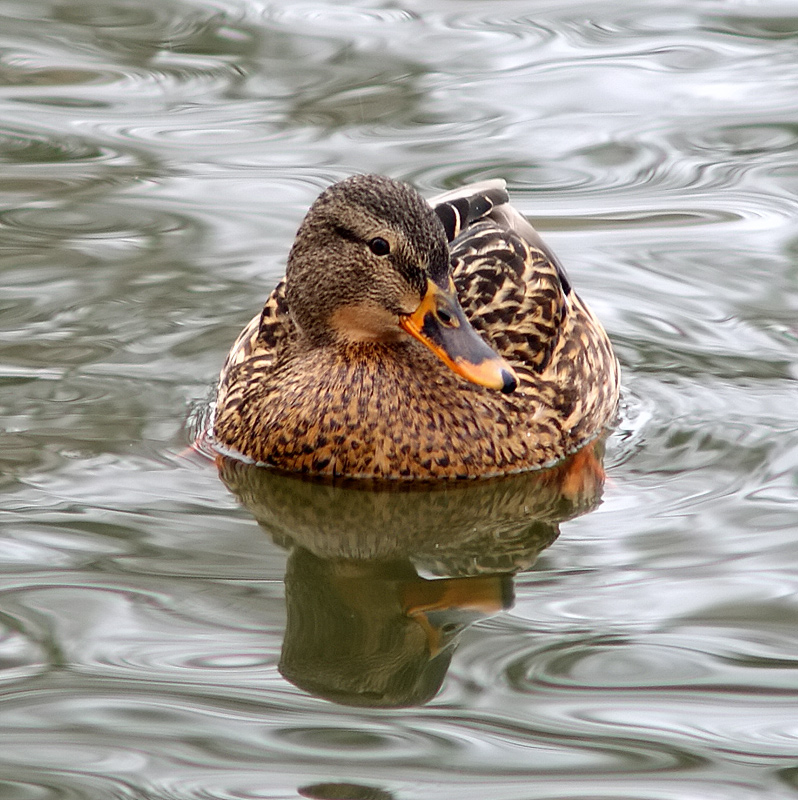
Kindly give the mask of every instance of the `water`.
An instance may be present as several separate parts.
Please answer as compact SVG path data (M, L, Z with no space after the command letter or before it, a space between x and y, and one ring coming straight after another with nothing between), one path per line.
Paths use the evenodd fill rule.
M798 16L792 3L657 0L642 4L509 0L383 4L4 0L0 5L0 396L3 528L0 540L0 796L6 800L320 798L528 800L788 798L798 796L798 214ZM481 178L506 177L517 206L535 221L609 331L625 370L623 419L606 446L607 485L587 469L580 494L563 498L557 481L532 497L525 486L385 497L269 482L233 470L222 477L248 501L243 507L207 461L182 457L189 410L203 407L228 346L281 274L294 229L317 191L335 179L366 169L408 180L430 194ZM397 684L385 668L383 639L416 666Z

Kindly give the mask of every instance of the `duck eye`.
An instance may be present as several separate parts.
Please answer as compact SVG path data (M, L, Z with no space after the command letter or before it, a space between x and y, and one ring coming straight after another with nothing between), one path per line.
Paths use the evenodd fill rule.
M374 255L383 256L390 254L390 245L386 240L380 237L376 237L368 242L369 246Z

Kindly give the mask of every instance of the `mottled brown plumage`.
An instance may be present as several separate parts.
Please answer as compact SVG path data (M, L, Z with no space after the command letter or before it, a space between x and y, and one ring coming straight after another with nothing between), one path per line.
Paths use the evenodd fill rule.
M381 176L356 176L331 187L313 205L299 231L288 261L287 275L234 344L221 373L213 431L218 444L258 462L289 471L330 476L426 480L489 477L549 466L593 440L615 419L620 372L605 331L571 287L563 269L528 222L510 206L503 181L487 181L441 195L427 204L412 188ZM472 327L504 360L487 350L482 342L461 345ZM447 291L453 279L462 312Z

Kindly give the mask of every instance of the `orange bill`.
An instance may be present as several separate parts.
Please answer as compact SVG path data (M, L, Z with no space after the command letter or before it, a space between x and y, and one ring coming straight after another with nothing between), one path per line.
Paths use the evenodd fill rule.
M400 593L405 613L411 616L423 613L451 609L461 609L479 612L484 615L496 614L512 605L512 583L503 575L493 575L473 576L409 582L401 586Z
M429 280L427 290L416 311L400 319L401 327L425 345L455 373L476 384L510 393L517 389L518 379L510 364L495 352L478 334L466 317L453 290L447 291Z
M507 574L408 582L400 587L400 596L405 614L420 625L426 636L431 657L436 656L458 632L477 620L499 612L512 606L513 602L512 578Z

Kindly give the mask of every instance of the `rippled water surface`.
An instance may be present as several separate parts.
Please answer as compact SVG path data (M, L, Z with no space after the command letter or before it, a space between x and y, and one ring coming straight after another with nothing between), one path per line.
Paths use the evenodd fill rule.
M793 2L496 0L339 4L218 0L0 0L0 379L2 494L0 634L0 797L9 800L296 798L533 800L783 798L798 796L798 12ZM205 403L229 344L277 281L300 216L322 187L355 171L387 172L431 194L476 179L505 176L517 205L540 229L610 332L624 369L622 424L607 442L604 498L595 472L564 502L562 475L531 489L527 482L438 493L374 495L267 479L237 466L184 457L187 414Z

